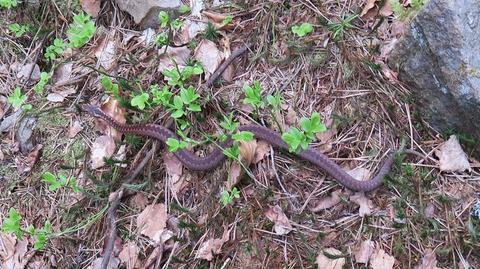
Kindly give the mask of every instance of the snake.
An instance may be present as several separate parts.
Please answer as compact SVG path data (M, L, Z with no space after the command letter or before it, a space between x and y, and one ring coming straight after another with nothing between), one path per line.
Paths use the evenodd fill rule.
M382 185L384 177L390 172L394 159L394 151L390 151L386 156L376 175L371 180L361 181L354 178L327 156L311 147L304 150L302 148L296 155L302 159L308 161L328 174L340 184L353 191L364 192L372 191ZM148 123L140 124L124 124L119 122L104 112L97 106L89 104L83 104L82 109L90 115L104 121L111 127L125 134L130 134L148 137L156 139L166 144L169 138L180 140L174 132L162 125ZM227 158L222 150L233 145L232 137L228 139L218 144L216 148L206 156L199 156L187 149L179 149L173 153L178 160L188 169L194 171L209 171L216 168ZM276 148L287 151L289 150L288 144L284 142L280 134L266 127L257 124L239 125L238 131L247 131L253 133L254 137L267 142Z

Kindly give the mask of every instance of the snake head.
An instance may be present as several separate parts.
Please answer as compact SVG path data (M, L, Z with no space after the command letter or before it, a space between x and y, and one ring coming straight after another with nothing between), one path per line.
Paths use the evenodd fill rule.
M82 107L83 110L89 114L95 117L102 117L102 115L104 115L103 111L98 107L90 104L84 104Z

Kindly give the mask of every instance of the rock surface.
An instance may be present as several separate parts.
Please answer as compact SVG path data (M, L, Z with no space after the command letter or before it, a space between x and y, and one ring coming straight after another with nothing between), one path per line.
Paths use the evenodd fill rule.
M394 69L398 69L400 80L409 85L416 96L424 117L434 127L440 131L453 130L472 135L480 142L480 7L478 0L464 0L460 1L444 0L430 0L412 20L404 35L398 42L393 50L389 60L389 65Z
M158 15L161 10L166 10L177 11L182 3L180 0L145 0L141 1L131 0L115 0L121 10L128 12L134 19L135 23L139 24L142 29L151 28L155 28L158 24Z

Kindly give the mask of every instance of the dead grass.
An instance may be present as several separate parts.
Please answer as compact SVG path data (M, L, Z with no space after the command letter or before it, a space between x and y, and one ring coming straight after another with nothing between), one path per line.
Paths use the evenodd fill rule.
M367 196L374 202L371 216L359 217L357 204L349 201L350 192L344 190L341 203L316 213L310 211L321 199L342 188L329 177L292 155L274 151L251 169L255 179L244 178L239 185L241 196L233 205L223 208L219 201L222 188L228 176L228 163L210 173L189 173L189 181L184 191L176 198L172 194L161 156L166 150L161 150L135 184L148 183L140 192L147 197L149 204L162 201L168 206L170 214L176 217L179 230L175 247L164 254L162 262L174 268L315 268L315 258L324 248L333 247L345 254L349 268L354 265L353 253L363 240L369 239L397 260L394 268L410 268L419 263L427 247L435 250L439 267L461 268L462 259L474 266L479 266L478 241L472 241L467 230L468 211L477 198L479 185L477 168L470 175L440 174L433 152L443 141L442 137L415 116L417 112L407 88L392 84L365 63L372 61L372 52L366 41L376 36L362 28L362 21L355 20L356 29L348 29L340 41L332 43L328 30L322 26L325 22L338 22L344 14L359 13L359 1L324 1L320 3L303 0L296 2L268 2L248 3L246 9L217 10L241 16L242 21L229 36L231 40L252 41L255 45L247 60L240 61L234 85L220 85L203 95L212 97L202 120L191 118L193 126L207 133L217 133L219 116L232 111L245 121L254 121L275 128L275 121L265 110L257 117L248 114L242 104L244 83L259 79L265 96L281 90L286 105L276 119L284 128L297 123L298 119L318 111L336 132L326 141L320 141L313 144L347 169L363 166L373 172L387 152L399 147L402 142L428 156L425 160L410 157L396 167L385 185ZM57 232L86 221L106 206L109 193L118 187L127 170L112 166L92 172L87 164L89 148L96 136L91 118L74 112L74 105L102 99L104 92L99 83L99 74L86 66L98 68L93 52L101 41L98 36L72 55L74 82L78 95L67 99L60 111L39 115L41 126L38 139L44 146L43 155L31 173L20 175L16 172L16 158L26 158L15 150L12 134L2 136L1 149L5 156L1 163L1 210L3 219L11 206L15 207L27 223L39 227L48 218ZM52 240L45 252L35 253L46 260L54 256L59 268L86 268L101 252L108 233L104 218L73 232ZM155 50L126 44L119 49L117 75L144 88L162 81L155 67L158 62ZM129 191L118 212L119 235L124 241L133 240L141 247L140 258L145 259L154 248L135 231L136 216L141 211L132 204L135 191ZM4 34L6 30L3 23L1 42L1 65L32 60L38 40L16 40ZM47 170L54 172L65 171L79 180L88 191L88 195L74 196L68 188L50 192L40 180L40 174ZM108 33L121 39L135 28L131 20L107 4L97 24L106 27ZM198 247L205 239L221 237L225 226L232 230L230 239L211 263L193 258ZM295 230L286 236L279 236L272 232L273 225L263 213L273 205L279 205L292 222ZM49 5L39 14L59 19L54 21L41 17L61 36L71 16L70 9ZM300 41L293 37L289 26L308 20L316 26L314 34ZM84 126L80 141L67 139L69 118L82 121ZM163 111L156 111L151 116L129 111L129 118L165 122L169 116ZM3 89L0 94L7 95L19 82L13 75L0 73L0 82ZM127 162L134 159L138 148L127 146ZM35 108L47 109L52 105L42 100L33 100ZM11 11L7 18L13 20L27 20L27 16L12 16ZM41 69L48 68L46 62L40 62ZM61 117L61 124L56 124L56 117Z

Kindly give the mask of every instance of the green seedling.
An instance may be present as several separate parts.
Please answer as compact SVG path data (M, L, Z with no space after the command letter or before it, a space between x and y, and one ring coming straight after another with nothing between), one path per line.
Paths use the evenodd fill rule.
M17 5L17 1L15 0L0 0L0 7L9 9L13 7L16 7Z
M17 23L14 23L9 25L9 30L15 33L15 37L19 38L20 37L25 33L28 31L29 31L29 27L26 25L21 25Z
M131 106L136 107L141 110L144 110L147 105L148 105L149 95L148 93L142 91L141 93L135 94L133 96L130 103L131 103Z
M14 91L8 98L8 102L16 109L21 108L25 110L25 106L30 106L31 109L31 105L24 105L25 100L26 102L27 96L22 94L20 87L16 87Z
M176 30L180 29L183 25L183 22L179 19L178 18L174 20L170 23L170 27L175 30Z
M224 207L225 206L226 206L233 203L233 200L236 198L240 198L240 194L239 190L235 187L234 187L229 191L227 190L223 191L221 196L220 201Z
M261 96L261 89L260 82L256 80L254 80L252 86L251 86L247 84L244 85L243 89L245 93L244 103L250 105L256 109L258 109L264 106L264 103Z
M190 8L188 5L182 4L179 8L178 10L180 14L185 14L189 12L190 12L191 9Z
M63 39L55 38L53 44L47 47L44 55L46 59L51 60L51 61L55 60L57 56L61 54L64 50L66 46L65 41L64 43Z
M42 181L46 183L47 184L50 191L54 191L62 187L64 187L69 186L74 192L78 192L81 190L79 190L76 178L74 177L67 178L67 176L66 175L61 173L56 176L53 173L49 172L44 172L42 175Z
M302 117L300 120L300 124L302 131L294 127L292 127L286 132L282 134L282 139L288 144L290 152L295 152L299 153L300 149L306 150L311 142L315 140L315 135L320 132L324 132L326 130L326 126L321 122L320 115L316 112L309 118Z
M161 32L163 33L159 33L155 38L155 41L157 45L162 46L167 45L169 42L168 34L165 32Z
M313 32L314 28L313 28L312 24L308 23L303 23L300 25L293 25L291 29L293 33L300 37L302 37L312 32Z
M150 90L152 97L152 103L155 105L161 105L167 108L170 103L170 100L173 95L173 93L169 91L169 87L168 85L164 85L161 90L160 90L158 85L156 84L151 86L150 85Z
M339 39L343 37L344 32L348 29L354 28L354 27L351 23L353 20L359 16L358 14L354 14L342 19L342 21L338 23L329 23L327 26L328 30L332 33L332 38L334 41L338 41Z
M110 77L102 75L101 79L101 83L102 85L105 89L107 93L111 94L113 96L118 98L120 95L119 89L119 85L114 83Z
M188 143L184 141L180 141L176 139L172 138L168 138L166 142L166 143L168 146L169 153L170 152L175 152L181 149L185 149L188 145Z
M213 40L217 39L219 35L217 30L215 26L210 22L209 21L205 30L204 35L205 38L213 41Z
M95 32L96 28L94 23L87 14L82 11L82 12L75 16L74 16L72 25L71 23L67 31L67 35L69 40L69 46L73 48L79 48L86 44L93 36Z
M225 17L222 21L222 25L226 25L230 24L233 20L233 16L229 15Z
M10 208L9 210L9 214L8 218L4 219L3 223L2 224L2 231L8 233L14 233L20 241L21 240L22 240L24 232L22 231L20 223L22 218L15 208Z
M42 94L44 91L45 87L48 83L48 82L52 75L49 73L45 72L41 72L40 74L40 78L39 82L35 85L34 89L37 94Z
M160 27L163 28L167 26L170 19L170 18L169 14L165 11L160 11L158 16L159 20Z

